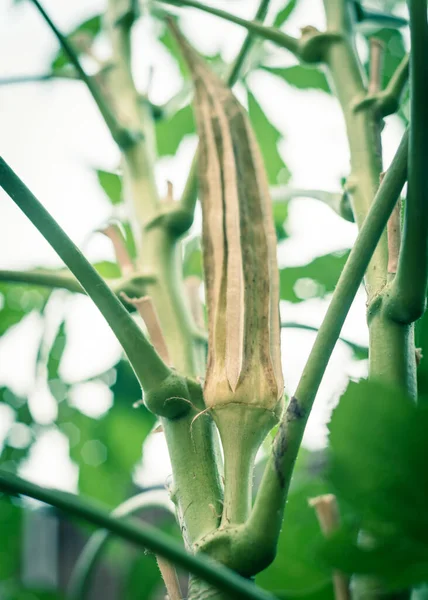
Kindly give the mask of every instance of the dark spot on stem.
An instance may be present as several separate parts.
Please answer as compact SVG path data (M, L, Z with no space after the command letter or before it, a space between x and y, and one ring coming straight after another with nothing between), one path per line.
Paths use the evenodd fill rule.
M306 411L301 405L297 398L292 396L286 410L286 420L289 421L304 419L306 415Z
M282 420L279 429L274 442L273 451L274 462L275 470L277 474L281 489L283 489L285 485L285 478L283 473L282 464L282 460L287 450L286 427L286 421Z

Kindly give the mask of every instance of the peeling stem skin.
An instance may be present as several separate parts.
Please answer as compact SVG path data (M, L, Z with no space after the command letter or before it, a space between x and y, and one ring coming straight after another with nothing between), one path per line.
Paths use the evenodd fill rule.
M109 85L113 102L120 107L122 118L126 120L126 126L136 133L135 144L122 149L125 188L134 224L135 236L138 241L136 273L152 272L155 278L145 286L145 293L151 297L155 306L172 363L179 373L194 377L203 373L205 365L204 348L194 340L194 327L181 275L181 253L180 242L161 221L156 226L146 227L159 213L161 205L154 178L154 161L155 157L152 116L148 106L142 103L134 84L130 67L130 26L125 24L117 25L117 0L109 0L108 11L115 69L111 70ZM218 518L209 505L218 509L222 494L217 467L218 454L212 422L208 417L201 417L191 424L198 411L204 408L202 398L197 390L190 396L194 406L185 417L172 421L165 418L161 419L170 454L182 525L185 529L183 535L189 545L218 526Z
M301 377L295 394L288 404L273 446L247 527L255 542L264 545L267 550L274 553L281 528L288 489L294 465L301 443L307 420L330 357L338 338L348 312L371 258L398 198L405 181L407 168L408 136L406 132L391 165L384 178L340 277L328 309ZM395 331L387 329L388 335L394 335ZM394 348L399 350L402 344L395 344Z

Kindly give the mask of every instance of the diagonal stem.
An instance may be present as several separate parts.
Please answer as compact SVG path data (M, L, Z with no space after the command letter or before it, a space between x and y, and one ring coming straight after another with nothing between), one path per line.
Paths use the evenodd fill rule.
M6 471L0 469L0 490L9 494L20 494L31 497L46 503L63 511L69 515L82 519L104 529L107 529L120 537L154 552L167 559L177 565L194 573L220 589L230 594L235 598L245 600L274 600L274 596L257 587L252 583L220 565L207 558L193 555L185 551L181 545L158 529L146 524L138 523L132 519L119 519L114 517L94 503L64 492L59 492L43 488L13 475Z
M281 526L288 489L294 465L311 409L330 357L338 338L348 312L371 258L398 198L405 181L407 168L408 132L405 133L391 166L384 178L340 277L325 317L321 326L301 377L295 394L290 400L273 445L272 453L265 470L248 525L250 531L254 531L256 539L264 540L263 544L272 544L272 549L276 547Z
M132 365L141 384L145 390L151 389L167 378L171 371L163 362L138 326L108 286L58 224L4 160L0 158L0 184L18 206L36 227L62 259L103 314L126 353Z

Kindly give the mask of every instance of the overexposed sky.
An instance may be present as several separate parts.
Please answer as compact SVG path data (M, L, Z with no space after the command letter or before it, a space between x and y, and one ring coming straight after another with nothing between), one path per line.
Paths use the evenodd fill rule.
M87 91L80 82L60 81L0 87L0 126L3 156L83 251L90 260L111 259L113 255L107 238L93 232L111 216L111 207L96 179L94 168L115 169L120 156ZM343 120L336 99L322 92L296 90L268 73L259 71L252 74L249 80L252 91L268 116L283 134L280 151L292 173L292 186L338 191L340 178L348 174L349 158ZM87 298L58 291L50 303L48 314L48 334L65 314L69 343L60 368L63 378L70 382L80 382L114 365L121 353L117 342L97 310ZM7 0L0 3L0 77L46 73L57 48L56 40L31 3ZM290 238L280 246L279 255L280 266L303 264L318 255L350 247L355 239L356 229L315 200L299 199L292 201L288 226ZM49 424L56 418L55 402L42 380L36 380L33 363L44 324L38 316L30 315L23 323L9 331L0 341L0 384L7 384L19 394L29 394L32 413L40 423ZM60 266L60 261L38 232L5 194L0 190L0 268L24 268L38 266ZM156 39L157 24L145 17L137 25L134 32L135 54L134 70L137 83L143 90L153 69L150 91L152 102L162 104L180 90L181 80L177 66ZM346 384L347 377L364 375L366 365L353 363L349 350L339 343L328 369L307 428L305 443L315 448L325 442L325 423L334 400ZM42 483L75 490L77 478L76 468L69 462L67 443L62 434L53 429L44 434L25 469L25 474ZM246 33L239 27L198 11L181 10L183 29L195 45L205 53L221 53L226 61L232 61ZM287 392L293 392L314 339L313 333L286 329L283 336L283 362ZM104 8L102 0L44 0L43 4L63 31L69 30ZM176 156L161 159L156 173L159 188L165 191L167 179L173 182L176 193L181 192L197 139L185 138ZM158 434L148 441L143 467L138 470L138 480L146 484L165 479L169 469L166 457L163 470L159 468L159 455L166 456L163 436ZM300 26L313 25L322 28L324 24L321 0L300 0L285 29L298 37ZM95 415L107 410L111 401L108 388L92 390L76 385L72 395L74 404L86 414ZM283 319L319 325L329 301L310 300L298 305L282 304ZM364 295L360 292L342 333L361 345L367 342L364 312ZM389 117L383 134L386 167L391 159L402 132L402 124L394 117ZM259 0L216 0L215 5L250 19L254 13ZM275 64L282 67L294 64L296 60L283 50L275 49ZM0 414L0 439L13 417L6 412ZM100 39L97 46L101 57L108 55L105 40ZM281 0L271 0L273 15L281 4Z

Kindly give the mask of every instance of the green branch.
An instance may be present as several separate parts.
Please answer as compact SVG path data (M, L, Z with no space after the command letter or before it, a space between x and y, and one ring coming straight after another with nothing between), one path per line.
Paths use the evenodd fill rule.
M156 0L159 2L181 7L185 6L195 8L244 27L250 32L287 49L294 54L297 54L299 49L299 43L297 39L288 35L276 28L266 26L256 21L250 21L216 8L202 4L196 0Z
M198 187L197 183L197 149L191 165L189 173L180 202L182 210L189 215L194 215L197 198ZM242 71L243 66L255 40L255 34L250 29L231 67L226 81L230 88L237 82ZM259 7L255 16L255 21L263 21L267 13L270 0L261 0Z
M91 502L85 501L71 494L45 489L0 469L0 490L10 494L22 494L39 500L57 508L72 516L82 519L104 529L107 529L120 537L147 549L169 560L178 566L197 575L219 589L230 594L235 598L254 600L274 600L273 596L257 587L252 583L207 558L194 556L184 550L182 546L161 531L155 528L132 519L119 519L112 516L103 509Z
M409 142L408 191L405 205L404 226L397 273L391 287L390 296L386 302L387 313L393 319L401 323L409 324L420 318L425 311L428 273L428 179L427 175L428 155L428 104L426 94L426 87L428 79L428 37L427 4L426 0L409 0L411 43L411 66L410 70L411 96L411 112Z
M27 271L25 270L0 270L0 281L11 283L19 283L58 289L63 289L77 293L85 293L84 290L75 277L70 274L40 269Z
M66 234L42 205L2 158L0 158L0 184L18 206L42 234L68 267L97 306L109 324L127 355L143 388L147 391L158 385L170 375L171 371L163 362L153 347L145 337L141 329L134 321L108 286Z
M254 535L254 539L266 545L270 544L273 552L276 546L282 522L287 493L294 465L309 415L317 392L334 347L338 339L347 314L362 280L367 267L405 182L407 168L408 136L406 132L392 163L384 178L339 279L330 304L299 382L295 395L291 398L274 442L272 454L267 464L248 525L249 530Z
M300 197L310 198L318 200L326 205L337 214L343 218L354 223L354 219L347 192L337 193L321 190L317 190L293 188L288 186L276 186L271 188L270 192L272 201L276 203L288 202L293 199Z
M99 560L104 549L111 537L111 531L103 529L95 532L91 537L80 554L75 566L70 577L67 597L71 600L84 600L87 596L89 592L91 581L91 577L97 562ZM125 501L112 512L112 516L116 518L123 517L128 517L147 510L157 509L163 506L158 503L150 502L146 495L154 488L148 488L148 489Z
M72 45L65 35L60 31L38 0L31 0L54 34L59 42L61 47L76 70L78 75L86 85L97 105L116 143L121 147L128 145L132 140L131 134L119 126L119 125L98 85L96 83L93 78L86 73L81 64L79 58Z
M396 69L389 81L385 89L375 94L369 95L355 105L355 111L363 110L368 107L374 107L378 114L383 117L393 114L398 111L403 93L407 85L409 76L409 55L406 54Z
M341 336L337 339L346 345L358 358L368 358L368 348L355 343ZM296 322L281 322L281 328L285 328L298 329L318 333L320 328Z
M52 81L56 79L63 79L74 80L78 78L72 74L52 73L46 73L48 74L27 75L7 77L8 78L0 78L0 86L2 86L40 82Z

